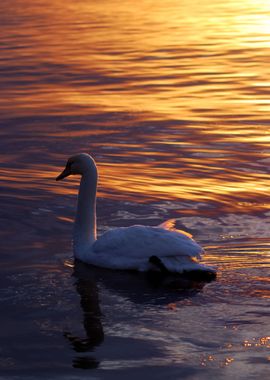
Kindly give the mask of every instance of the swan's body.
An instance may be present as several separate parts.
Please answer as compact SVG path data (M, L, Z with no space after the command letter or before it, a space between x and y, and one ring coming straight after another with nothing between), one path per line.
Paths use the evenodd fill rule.
M79 154L70 158L67 163L65 170L57 177L57 181L71 174L79 174L82 176L80 185L74 231L74 257L84 262L106 268L144 271L155 270L180 273L194 271L200 271L210 273L214 278L215 274L215 269L199 263L203 249L193 240L189 234L172 228L173 223L169 222L156 227L136 225L129 227L123 227L112 229L105 233L97 239L96 236L96 204L97 170L94 160L87 154Z

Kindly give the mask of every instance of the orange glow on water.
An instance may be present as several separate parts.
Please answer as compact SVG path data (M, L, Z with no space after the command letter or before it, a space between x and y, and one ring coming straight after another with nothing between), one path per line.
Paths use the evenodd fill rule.
M12 35L12 27L7 26L3 29L5 42L11 47L4 52L11 75L4 80L5 91L1 108L3 115L15 114L18 118L29 115L74 118L110 112L111 116L105 121L94 120L83 125L61 128L53 125L44 132L38 121L34 127L37 138L42 142L43 138L59 139L63 147L68 139L75 141L72 147L75 152L83 147L91 152L93 145L99 156L97 160L100 171L100 194L104 196L117 196L124 199L139 196L141 200L158 199L176 199L196 201L220 201L235 209L242 205L268 204L268 174L259 166L268 160L270 135L267 114L269 107L268 91L269 73L268 51L270 45L268 16L270 9L269 1L205 0L197 2L171 0L167 2L147 0L139 3L111 1L106 3L64 0L50 1L40 0L31 5L16 8L16 15L23 23L18 25L16 36ZM3 173L14 188L28 179L25 188L32 188L36 181L47 190L58 193L73 190L73 181L65 190L47 183L58 169L33 163L26 168ZM31 135L33 126L24 125L23 132ZM127 127L125 119L121 119L121 113L131 116ZM25 67L17 67L18 58L23 61ZM145 127L138 128L139 123L147 123ZM69 150L66 155L75 153Z
M103 183L109 183L111 187L118 190L122 197L128 192L132 193L147 194L151 198L165 198L198 200L198 196L201 201L220 195L233 195L233 193L239 193L242 191L247 193L255 191L268 193L268 189L267 184L263 181L257 181L255 186L254 181L254 177L248 178L245 174L239 175L235 178L233 183L224 183L224 179L216 177L210 178L193 178L187 176L176 168L155 168L155 166L148 163L147 165L139 164L130 164L127 168L125 164L113 164L111 163L107 165L101 164L101 170L104 176L101 180L101 192Z
M269 35L269 17L270 6L268 1L219 1L210 2L205 0L192 4L188 1L180 1L156 2L149 0L135 4L128 1L124 3L114 2L106 3L106 12L103 4L57 0L52 2L44 10L44 17L50 20L50 28L44 34L39 30L45 22L38 23L38 5L43 6L45 2L40 0L32 9L21 9L22 17L29 17L28 28L18 30L19 36L28 41L21 55L29 64L29 69L25 73L25 80L31 79L31 67L43 63L42 70L46 72L51 65L62 66L65 71L68 67L73 74L73 82L66 79L64 75L53 79L48 71L49 84L45 87L38 83L26 85L21 92L7 94L5 108L9 108L10 95L16 105L18 113L62 106L80 107L89 111L89 106L105 110L149 112L151 114L172 117L192 118L194 120L210 120L217 113L227 117L238 113L250 114L250 104L260 110L265 110L269 105L269 99L256 90L264 86L264 79L269 73L268 61L264 59L270 46ZM76 14L80 16L81 24L76 24ZM202 109L207 113L195 113L196 109ZM250 54L255 51L256 61ZM236 54L243 53L240 60ZM77 85L84 81L83 87Z

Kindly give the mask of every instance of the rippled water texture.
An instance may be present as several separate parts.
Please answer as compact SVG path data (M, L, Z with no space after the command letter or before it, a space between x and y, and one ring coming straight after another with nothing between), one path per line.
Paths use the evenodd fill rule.
M270 356L269 307L270 225L269 190L270 138L269 93L270 5L268 0L170 0L166 1L14 0L0 0L1 44L0 66L1 226L1 296L0 379L62 378L79 379L173 378L206 379L258 379L268 375ZM171 218L176 218L178 227L192 233L206 249L205 262L218 267L218 280L210 284L190 284L182 291L169 291L152 283L147 277L74 266L72 260L71 237L78 180L74 178L59 184L53 180L71 154L82 151L91 153L97 161L100 177L98 193L98 225L100 233L112 227L137 223L154 225Z

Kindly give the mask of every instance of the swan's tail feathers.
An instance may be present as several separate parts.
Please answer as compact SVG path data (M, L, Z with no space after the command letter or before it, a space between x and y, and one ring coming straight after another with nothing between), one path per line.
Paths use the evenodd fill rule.
M187 278L187 279L199 282L209 282L215 280L217 275L215 270L212 269L214 268L206 267L206 269L202 270L198 269L183 271L183 277Z
M162 259L157 256L150 256L149 261L154 267L154 268L164 274L173 274L171 273L179 274L184 277L194 281L213 281L216 277L216 270L213 268L197 262L193 260L190 256L175 257L162 257Z

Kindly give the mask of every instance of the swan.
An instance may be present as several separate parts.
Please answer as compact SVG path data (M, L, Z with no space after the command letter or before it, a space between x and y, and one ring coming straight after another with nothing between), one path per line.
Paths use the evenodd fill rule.
M199 263L204 249L193 240L191 235L185 232L174 229L175 220L171 220L154 227L150 226L136 225L129 227L121 227L112 229L97 238L96 225L96 196L98 173L94 159L89 154L81 153L69 158L63 171L55 180L59 181L71 175L80 175L81 178L77 203L77 209L74 226L73 239L73 245L74 257L85 263L104 268L126 270L134 270L142 272L157 271L164 273L176 273L181 274L186 273L203 275L210 279L215 278L216 272L214 268Z

